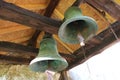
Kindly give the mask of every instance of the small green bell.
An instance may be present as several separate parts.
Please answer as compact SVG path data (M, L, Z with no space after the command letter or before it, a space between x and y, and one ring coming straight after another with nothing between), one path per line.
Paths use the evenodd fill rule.
M66 43L75 44L79 43L83 41L87 41L88 40L95 35L98 29L98 27L94 19L90 18L92 17L84 16L82 14L80 8L76 7L73 6L73 7L68 8L65 13L64 16L64 21L63 23L60 27L58 33L59 38L64 42Z
M59 55L59 52L58 54L56 43L54 39L52 38L46 38L42 40L40 44L39 52L37 57L31 61L29 66L31 70L35 71L36 72L45 72L47 70L55 71L55 72L64 70L68 65L67 61Z

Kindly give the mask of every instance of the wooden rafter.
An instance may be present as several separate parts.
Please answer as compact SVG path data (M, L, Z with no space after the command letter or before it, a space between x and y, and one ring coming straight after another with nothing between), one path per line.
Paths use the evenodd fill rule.
M16 57L18 57L18 58L22 58L22 56L21 55L27 55L28 59L27 60L29 60L28 62L37 56L39 50L38 50L38 48L35 48L31 46L25 46L20 44L12 43L12 42L5 42L5 41L0 41L0 51L12 52L13 54L17 54L17 56ZM73 55L63 54L63 53L60 53L60 55L67 59L68 60L68 62L72 59L74 59L76 57L72 56ZM10 56L10 57L13 56L12 54L11 55L6 55L7 57ZM13 58L15 58L15 59L12 60L16 60L17 61L17 58L15 58L15 56ZM0 58L1 61L3 58ZM6 59L6 61L9 59ZM23 62L24 64L25 62ZM27 62L26 64L28 64ZM0 55L0 56L2 56ZM5 60L5 58L4 59ZM5 55L4 55L5 56ZM24 56L23 56L24 57ZM12 58L11 58L12 59ZM21 62L22 63L22 62Z
M14 5L14 4L3 2L5 1L0 1L0 18L3 19L9 20L15 22L25 25L27 25L29 27L35 28L39 30L45 31L53 34L57 34L60 24L61 26L61 21L57 21L47 17L39 15L39 14L34 13L30 11L19 7ZM118 5L113 2L110 1L110 2L103 5L103 3L98 0L97 1L87 0L85 1L92 5L103 10L107 12L114 17L119 20L120 16L120 11L118 7Z
M36 56L38 52L38 49L30 46L26 46L14 43L10 42L2 41L0 41L0 51L4 51L11 52L18 53L31 56Z
M11 56L7 55L4 55L0 54L0 62L1 60L0 64L19 64L17 65L24 64L29 64L29 63L31 59L24 58Z
M73 4L72 6L78 6L85 0L76 0Z
M57 21L53 19L43 16L39 14L37 14L28 10L21 8L11 3L7 3L3 1L0 1L0 18L3 19L19 23L25 25L29 27L35 28L39 30L48 32L53 34L57 34L60 24L61 26L61 21Z
M85 0L87 3L97 8L98 9L100 9L106 12L116 19L119 20L120 20L120 6L111 0Z
M46 12L45 10L44 16L49 17L51 16L53 12L60 0L51 0L47 8L46 7ZM36 44L36 42L37 38L41 31L40 30L36 30L32 37L31 38L28 43L28 46L35 46Z
M60 0L51 0L47 8L46 9L45 14L44 12L44 16L50 17L52 14L54 10L58 4Z

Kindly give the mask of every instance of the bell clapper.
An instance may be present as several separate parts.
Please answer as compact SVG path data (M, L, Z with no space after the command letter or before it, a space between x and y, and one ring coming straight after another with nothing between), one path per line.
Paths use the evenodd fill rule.
M80 43L80 46L85 46L84 39L83 37L79 32L78 36L77 36Z

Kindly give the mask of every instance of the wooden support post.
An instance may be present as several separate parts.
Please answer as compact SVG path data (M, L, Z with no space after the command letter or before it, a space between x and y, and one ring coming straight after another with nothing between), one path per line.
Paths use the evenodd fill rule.
M67 71L62 71L60 72L60 76L59 80L70 80L68 78Z

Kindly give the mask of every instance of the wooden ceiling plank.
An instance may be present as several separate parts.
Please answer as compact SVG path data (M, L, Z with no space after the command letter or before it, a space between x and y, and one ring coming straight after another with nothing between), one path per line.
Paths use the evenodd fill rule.
M33 12L19 7L11 3L7 3L3 1L0 1L0 18L3 19L19 23L25 25L29 27L36 28L36 29L44 31L49 33L56 34L57 34L60 24L61 26L61 21L59 21L43 16L39 14L37 14Z
M14 25L16 26L12 26L5 28L0 29L0 35L10 33L18 31L26 30L31 29L29 27L25 27L20 25ZM17 27L17 28L16 29L16 27Z
M115 23L111 24L109 28L100 33L96 36L87 42L84 48L85 50L85 52L83 50L83 48L81 48L77 50L73 53L75 56L79 56L75 59L73 59L75 60L70 62L72 63L69 63L69 67L66 69L70 69L84 62L90 58L98 54L99 54L104 50L110 46L110 44L112 44L117 41L118 41L115 36L111 30L111 27L116 34L119 39L120 39L120 21L116 21ZM84 57L84 53L86 54L86 56L87 58Z
M92 1L94 0L85 0L87 3L93 5L95 7L107 12L109 14L113 17L118 20L120 20L120 6L111 0L103 0L105 1L96 0Z
M0 51L13 52L15 54L16 52L19 56L23 54L23 55L27 55L29 57L33 56L33 58L32 59L37 56L39 50L40 49L29 46L25 46L20 44L9 42L4 41L0 41ZM70 59L74 59L75 57L71 55L67 54L60 53L60 55L64 57L65 58Z

